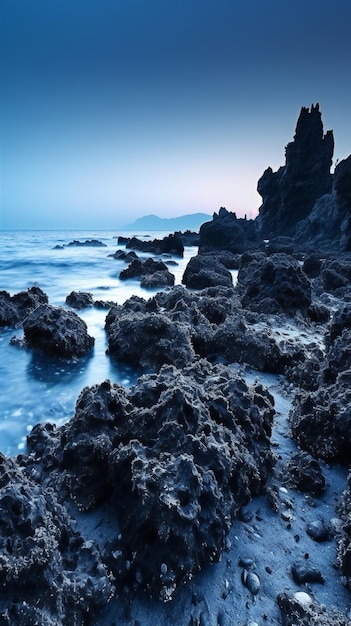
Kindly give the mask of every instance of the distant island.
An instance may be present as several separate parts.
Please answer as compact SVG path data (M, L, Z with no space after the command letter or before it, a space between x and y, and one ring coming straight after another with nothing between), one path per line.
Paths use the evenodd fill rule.
M205 213L194 213L172 218L162 218L152 214L146 215L123 227L126 230L162 230L166 231L189 230L198 231L201 225L205 222L211 221L212 215Z

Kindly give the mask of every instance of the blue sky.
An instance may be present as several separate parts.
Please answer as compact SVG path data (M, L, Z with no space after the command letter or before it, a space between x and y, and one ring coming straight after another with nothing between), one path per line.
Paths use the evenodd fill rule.
M351 88L349 78L351 55L351 3L347 0L295 0L294 4L273 0L179 0L172 2L157 0L2 0L0 10L0 185L0 228L116 228L150 212L166 217L201 211L211 214L223 206L239 215L255 216L261 200L255 189L259 178L268 165L276 169L284 163L284 146L292 140L300 108L319 101L325 130L334 129L336 161L351 153Z

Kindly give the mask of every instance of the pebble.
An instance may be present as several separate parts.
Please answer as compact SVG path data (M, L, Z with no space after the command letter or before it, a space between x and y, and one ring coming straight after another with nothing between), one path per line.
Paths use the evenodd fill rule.
M291 572L294 579L298 584L303 584L307 582L315 582L324 583L324 579L320 571L316 568L312 566L308 565L304 563L294 563L291 568Z
M246 568L254 568L255 566L254 560L248 557L240 557L239 560L239 566Z
M307 528L307 534L313 539L318 542L323 542L329 540L329 530L326 526L323 520L315 520L308 523Z
M293 596L296 601L302 606L305 607L311 604L312 603L312 599L310 595L305 592L295 592Z
M259 592L260 586L260 580L257 574L251 571L244 570L242 573L242 580L243 584L247 587L252 594L255 595Z

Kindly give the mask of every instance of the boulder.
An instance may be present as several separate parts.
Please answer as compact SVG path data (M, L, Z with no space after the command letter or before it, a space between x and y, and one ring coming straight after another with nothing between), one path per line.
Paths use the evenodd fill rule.
M302 449L308 451L313 457L322 459L329 462L349 463L351 452L351 415L350 411L351 401L351 370L349 369L338 375L334 384L323 385L313 392L301 392L297 394L289 418L291 425L292 435Z
M292 456L286 464L283 471L283 478L286 484L291 488L295 488L305 493L308 493L314 496L318 496L324 493L326 487L325 478L321 469L320 465L317 460L312 458L308 453L302 451L292 455Z
M218 213L214 213L212 221L206 222L200 227L199 238L199 255L214 250L224 250L236 254L240 254L251 247L256 247L258 243L254 220L238 219L235 213L230 212L222 206Z
M281 612L282 622L282 626L349 626L350 621L348 616L333 608L327 608L324 604L320 604L305 591L301 591L294 594L283 593L278 596L277 602Z
M147 260L137 259L133 260L126 269L122 270L119 276L120 280L126 280L132 278L140 279L141 286L145 288L153 288L169 286L174 286L175 276L169 271L167 265L161 261L151 258L145 259Z
M284 254L275 254L270 257L255 259L247 265L244 271L240 269L238 275L238 283L241 287L243 293L242 304L245 308L266 313L274 313L283 312L293 315L298 311L306 315L312 299L311 290L311 283L297 261L291 256Z
M93 306L93 297L91 293L86 292L82 292L72 291L66 298L66 302L69 306L78 310Z
M43 626L53 626L59 624L63 626L85 626L88 615L93 615L107 603L112 593L112 586L110 578L97 550L92 542L85 542L64 508L58 501L53 489L45 490L36 482L30 479L16 462L0 454L0 583L2 591L0 595L0 623L9 626L28 626L28 624L39 624Z
M46 304L42 304L26 317L23 323L25 342L27 347L38 349L48 355L65 358L77 358L89 353L94 345L94 339L87 333L87 326L83 320L75 313L60 307L56 307Z
M105 547L106 560L118 584L127 581L134 587L140 586L164 601L169 600L180 583L189 579L205 565L218 560L226 546L227 536L233 520L241 507L262 490L274 463L270 442L273 413L273 397L258 383L250 387L236 374L224 366L213 366L203 359L180 370L171 365L163 366L158 373L145 375L129 390L108 381L83 390L77 401L75 416L57 431L40 428L28 440L30 454L26 462L29 470L34 461L36 469L44 464L41 481L48 487L64 485L76 503L83 508L96 506L102 497L113 503L121 534ZM58 473L62 476L61 482L57 480Z
M45 304L48 303L48 297L39 287L33 286L26 291L22 291L12 296L6 291L0 291L0 326L7 326L14 327L21 323L25 317L41 304Z
M145 241L141 240L136 237L132 237L126 241L126 249L132 249L157 255L164 254L171 254L182 258L184 254L184 245L181 236L177 234L171 234L166 236L161 240L156 239L152 241ZM118 243L120 243L119 239Z
M216 255L208 254L202 254L191 258L187 265L182 278L182 282L187 288L194 289L203 289L208 287L221 285L230 287L232 284L232 277L230 272L225 266L217 257Z
M183 367L193 359L195 355L190 339L190 334L188 326L180 322L170 321L163 313L132 313L124 311L117 315L113 307L107 316L105 326L108 338L108 353L115 358L135 367L150 370L157 370L165 363Z
M67 247L106 247L106 244L105 244L99 240L93 239L89 240L85 240L85 241L74 240L72 241L67 244Z

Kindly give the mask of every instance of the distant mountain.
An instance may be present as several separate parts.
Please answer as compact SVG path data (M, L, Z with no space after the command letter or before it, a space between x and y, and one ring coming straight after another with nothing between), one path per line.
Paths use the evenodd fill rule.
M205 222L211 221L212 215L201 213L194 213L172 218L162 218L152 214L146 215L123 227L126 230L153 230L176 231L182 231L189 230L197 232L202 224Z

